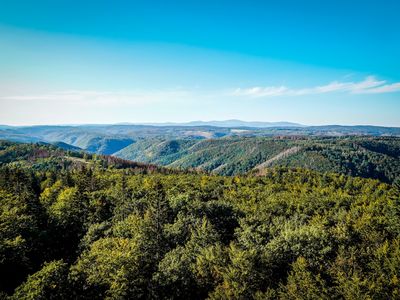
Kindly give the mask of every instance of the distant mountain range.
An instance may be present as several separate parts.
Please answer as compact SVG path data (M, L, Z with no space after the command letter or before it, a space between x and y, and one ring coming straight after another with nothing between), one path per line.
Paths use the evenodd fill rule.
M166 122L168 123L137 123L139 124L131 123L120 123L117 125L140 125L161 126L204 126L225 127L229 128L244 127L257 128L280 127L305 127L305 125L289 122L263 122L255 121L251 122L233 119L229 120L213 121L194 121L182 123Z

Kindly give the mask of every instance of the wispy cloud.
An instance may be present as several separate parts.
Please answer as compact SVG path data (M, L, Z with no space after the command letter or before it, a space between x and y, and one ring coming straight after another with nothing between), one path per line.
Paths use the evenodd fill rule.
M121 106L142 105L159 103L165 101L179 101L190 95L190 92L182 89L170 89L172 90L148 91L119 91L115 92L101 91L76 90L37 94L32 94L4 95L0 96L0 100L18 101L23 102L53 103L66 104L66 103L73 104L75 103L89 105L112 106Z
M284 86L251 87L249 88L237 88L231 95L238 96L261 97L291 96L311 95L338 92L345 92L353 94L374 94L394 92L400 91L400 82L396 83L387 84L387 82L383 80L378 80L373 76L368 76L363 81L355 82L343 82L335 81L325 85L312 87L294 89Z
M380 86L370 89L363 90L363 93L372 94L384 93L388 93L393 92L400 91L400 82L396 83L390 84L388 84Z

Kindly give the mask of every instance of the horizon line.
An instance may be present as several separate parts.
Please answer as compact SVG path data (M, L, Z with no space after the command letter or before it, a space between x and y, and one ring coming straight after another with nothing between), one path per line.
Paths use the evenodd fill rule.
M260 129L297 127L301 128L310 127L338 126L349 127L358 127L360 126L365 127L370 126L375 127L396 128L400 128L400 125L390 125L370 124L372 123L364 124L351 124L335 123L313 124L304 124L295 122L287 121L246 121L238 119L227 119L223 120L211 120L209 121L197 120L181 122L168 121L164 122L127 122L105 123L58 123L50 124L52 123L32 124L0 124L0 127L27 127L50 126L57 126L61 127L66 126L76 127L85 126L141 126L164 127L172 126L181 127L200 127L204 126L213 127L229 128L234 127L244 127L253 128L258 126L246 126L242 125L236 126L222 126L206 124L202 125L192 125L189 123L202 123L225 122L234 121L246 123L260 123L271 124L271 126L259 127ZM292 125L279 125L273 126L278 123L283 123L294 124Z

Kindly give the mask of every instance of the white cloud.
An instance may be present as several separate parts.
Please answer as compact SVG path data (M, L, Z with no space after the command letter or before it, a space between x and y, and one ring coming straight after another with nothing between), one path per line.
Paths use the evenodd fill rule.
M359 82L341 82L335 81L325 85L305 88L295 89L289 88L285 86L269 86L265 87L237 88L231 95L238 96L261 97L290 96L294 96L311 95L338 92L345 92L355 94L373 94L395 92L400 91L400 82L396 83L388 84L383 80L377 80L374 76L370 76Z
M288 88L284 86L277 87L273 86L269 87L255 87L246 89L242 89L238 88L234 93L234 95L242 95L258 97L279 96L284 94L288 92Z

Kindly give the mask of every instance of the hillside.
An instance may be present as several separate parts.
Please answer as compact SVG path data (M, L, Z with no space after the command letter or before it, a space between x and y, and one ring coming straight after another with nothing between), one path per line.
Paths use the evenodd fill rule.
M178 171L168 169L154 165L134 162L111 156L98 155L87 153L80 151L78 152L74 149L64 149L67 147L59 147L54 145L42 143L27 144L5 141L0 141L0 167L8 167L16 170L21 169L27 169L57 172L84 168L117 169L125 169L132 173L150 173L154 172L161 173L177 173Z
M228 137L279 137L283 136L298 137L304 137L309 136L313 137L360 136L395 136L400 137L400 128L372 126L300 126L299 124L287 123L244 122L236 120L213 122L192 122L184 124L165 125L132 125L128 124L112 125L43 126L30 126L20 127L4 126L0 128L0 139L23 142L38 142L53 143L62 142L82 149L88 152L109 155L119 151L138 141L153 139L168 140L176 140L189 139L193 140L216 139Z
M356 137L330 138L271 138L234 137L230 138L201 140L165 140L159 139L138 141L113 155L126 159L178 168L195 168L223 175L235 175L249 172L262 173L264 168L275 167L305 168L325 172L334 172L347 175L378 179L387 182L391 182L400 175L400 138Z
M66 151L50 145L0 142L0 298L5 299L304 299L365 299L396 299L400 294L398 279L400 275L400 184L388 185L376 180L349 177L330 173L323 174L309 170L280 168L264 170L264 176L223 177L192 173L168 174L161 169L155 169L149 174L149 166L140 166L114 158ZM167 157L184 148L197 148L202 144L168 143L158 146ZM375 142L364 146L396 155L396 148ZM51 168L49 162L71 162L80 164L61 168ZM270 151L275 158L288 143L283 141ZM280 159L290 158L286 154L298 155L301 151L285 150ZM208 141L210 150L218 141ZM246 151L253 150L250 144Z
M8 132L7 138L26 141L30 139L35 142L42 141L56 145L67 150L109 155L128 160L165 166L176 169L196 169L223 175L233 175L249 173L263 174L265 168L274 167L305 168L325 172L334 172L347 175L378 179L390 183L400 175L400 137L359 136L357 127L325 126L314 129L315 136L302 135L265 137L257 136L259 131L265 133L264 129L242 129L203 127L170 127L115 125L111 126L97 125L86 126L41 126L21 128L10 136L9 128L3 129ZM364 126L363 129L381 136L387 128ZM351 135L333 137L328 135L336 135L337 130ZM289 130L304 130L300 127ZM283 128L266 130L288 130ZM293 147L296 151L290 152ZM21 131L25 134L23 139Z
M78 147L62 142L55 142L51 144L59 148L61 148L65 150L76 151L82 151L82 149Z

